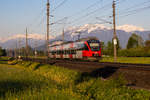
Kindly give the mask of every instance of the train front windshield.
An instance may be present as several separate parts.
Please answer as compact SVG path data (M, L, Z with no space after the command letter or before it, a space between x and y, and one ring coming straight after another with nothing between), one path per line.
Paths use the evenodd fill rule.
M91 49L91 51L99 51L100 49L100 42L97 40L91 40L89 41L88 42L88 43Z

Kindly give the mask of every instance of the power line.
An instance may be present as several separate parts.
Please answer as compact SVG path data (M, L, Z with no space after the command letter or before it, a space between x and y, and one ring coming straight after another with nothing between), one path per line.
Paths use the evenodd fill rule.
M138 13L142 11L150 9L150 6L145 7L141 8L140 8L133 10L127 12L127 13L117 16L118 17L124 17Z
M51 14L53 12L64 4L69 0L63 0L60 4L53 9L52 8Z
M95 2L89 6L82 10L69 16L68 17L68 18L72 17L76 17L75 16L80 14L96 6L96 5L100 5L98 4L104 0L99 0Z
M75 24L78 20L85 19L85 17L87 17L97 12L97 11L104 10L108 9L108 8L111 3L107 4L106 5L95 10L82 16L77 18L78 19L75 19L69 23L74 23L75 21ZM110 9L110 8L109 7L109 9Z
M100 4L98 3L103 1L104 0L98 0L92 4L84 9L80 11L69 16L67 16L68 19L76 16L79 15L84 12L93 7L96 7L94 6ZM53 23L56 23L64 19L65 18L67 17L65 17L63 18L58 20Z
M143 3L137 4L127 8L122 11L118 12L119 14L126 13L129 11L131 11L131 10L140 6L142 6L146 4L150 3L150 0L144 2Z
M46 7L43 7L43 8L39 14L39 15L34 18L33 22L30 22L32 23L27 26L29 27L33 26L37 21L38 23L39 18L40 20L41 15L44 15L45 13Z
M45 13L46 9L46 7L44 6L41 10L39 14L35 17L31 23L32 24L30 24L26 27L30 27L30 28L32 32L31 33L34 31L35 31L35 29L41 25L44 19L46 11Z

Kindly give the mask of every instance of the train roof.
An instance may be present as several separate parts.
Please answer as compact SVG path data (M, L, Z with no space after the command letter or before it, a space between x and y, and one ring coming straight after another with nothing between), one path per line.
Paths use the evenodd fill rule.
M61 41L61 43L55 44L50 45L51 47L61 45L71 43L75 42L79 42L91 40L98 40L98 38L94 37L87 37L89 38L84 38L74 41L64 41L66 42ZM55 42L56 42L56 41L55 40ZM57 42L58 42L58 41L57 40Z
M76 41L74 42L86 41L94 39L94 40L98 40L98 38L94 37L90 37L86 38L83 38Z

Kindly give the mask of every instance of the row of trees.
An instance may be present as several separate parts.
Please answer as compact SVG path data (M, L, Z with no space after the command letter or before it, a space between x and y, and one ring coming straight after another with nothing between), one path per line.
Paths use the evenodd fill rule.
M117 41L118 39L117 50L118 56L122 56L135 57L150 57L150 40L143 41L142 37L134 33L135 34L132 34L128 41L126 48L127 49L121 49L119 42L118 38ZM109 41L106 46L103 42L102 46L103 44L103 50L102 48L103 55L106 55L113 56L114 49L113 48L113 42Z
M9 49L11 50L7 50L7 55L13 57L24 56L25 58L26 55L31 56L43 56L44 55L44 51L39 51L34 49L29 46L28 47L27 51L25 47L24 47L16 49L11 49L13 50Z

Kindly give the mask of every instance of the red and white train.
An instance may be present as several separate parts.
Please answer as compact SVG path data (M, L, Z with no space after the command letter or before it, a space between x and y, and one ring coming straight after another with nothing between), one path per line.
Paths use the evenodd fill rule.
M101 57L101 45L100 41L96 38L95 37L91 37L89 38L85 38L72 42L73 41L69 42L57 42L56 44L56 42L50 45L49 46L49 56L50 58L67 59L76 59L91 60L99 60Z

